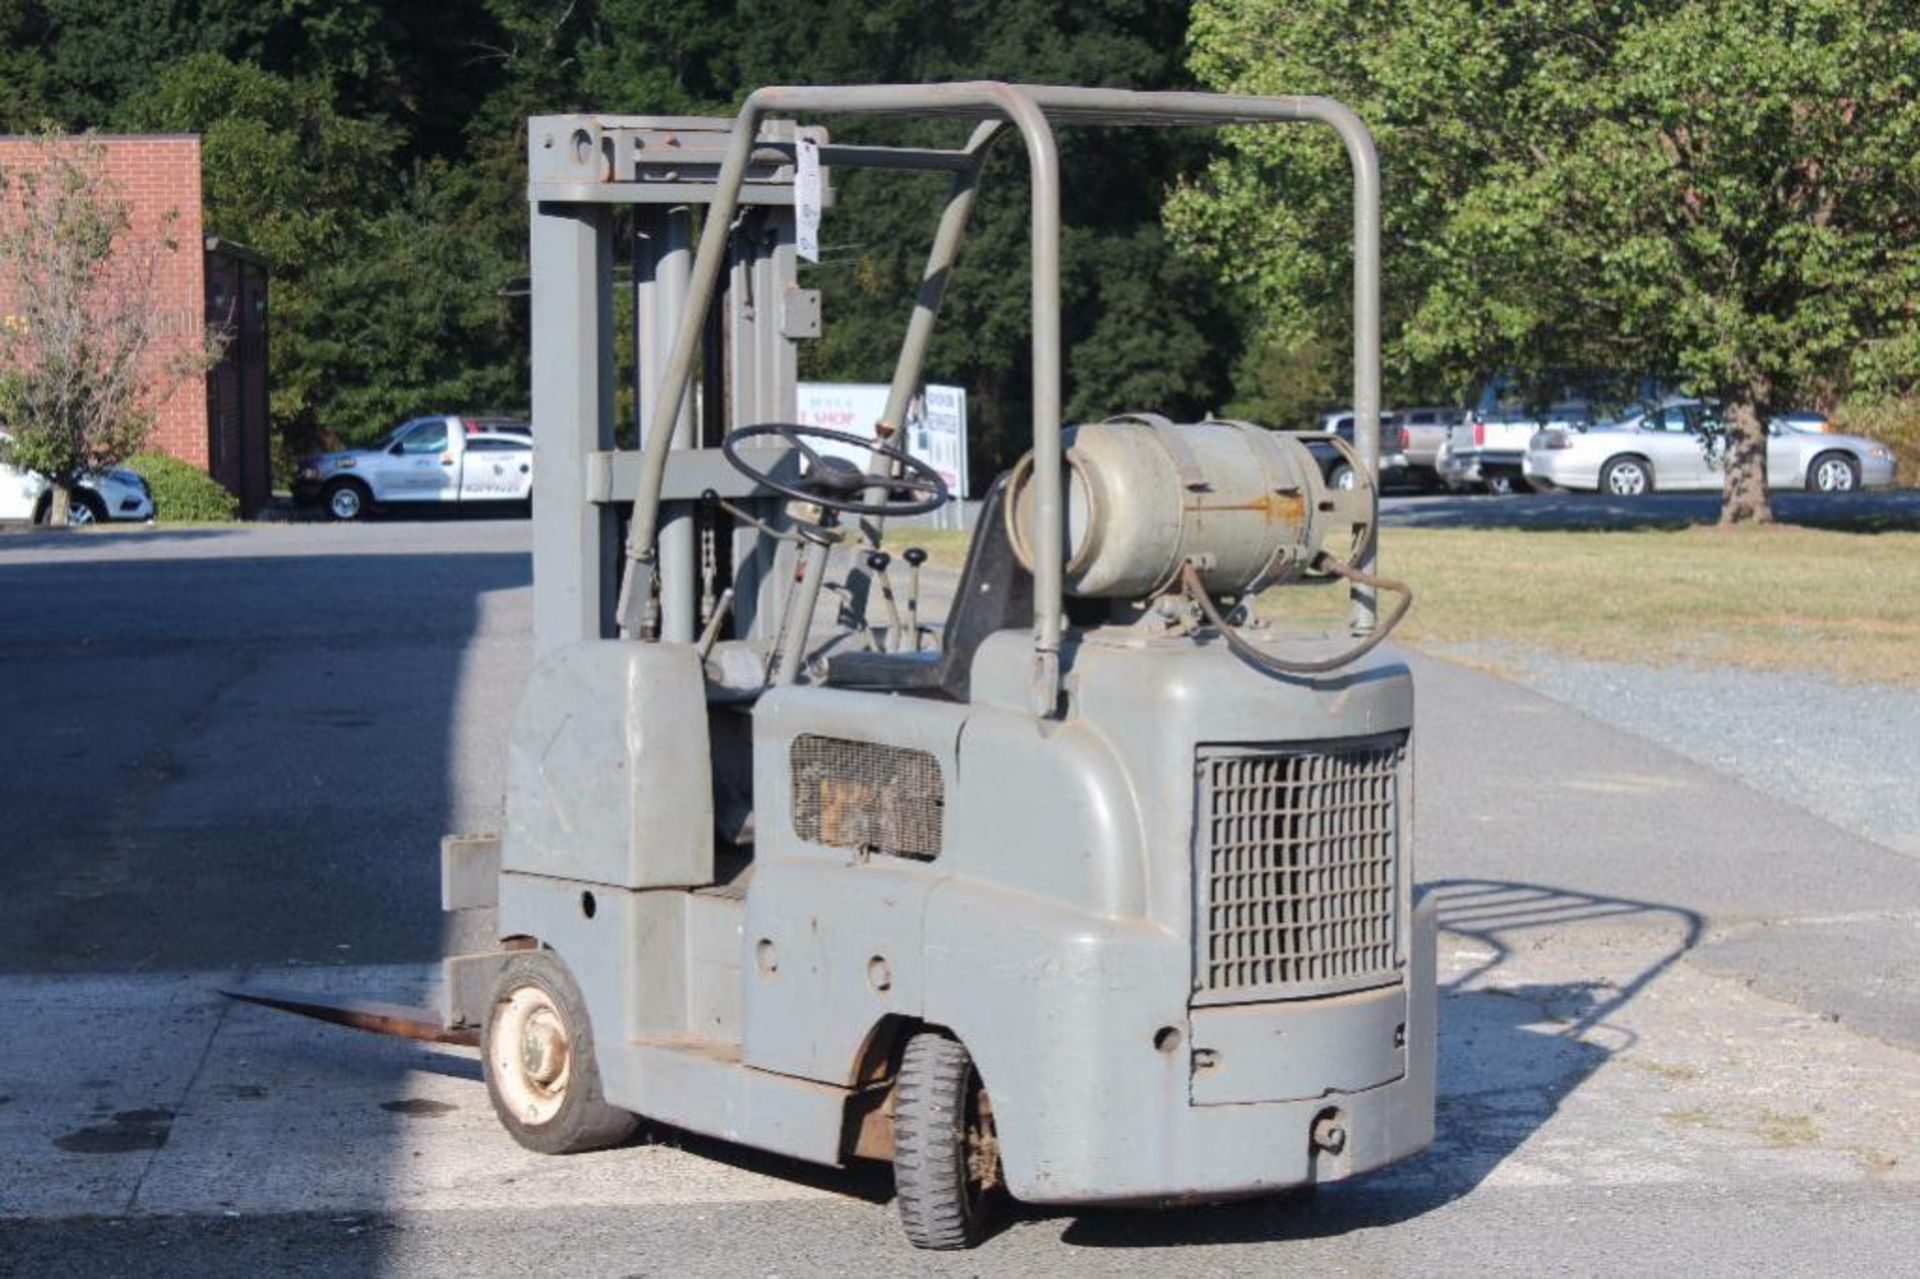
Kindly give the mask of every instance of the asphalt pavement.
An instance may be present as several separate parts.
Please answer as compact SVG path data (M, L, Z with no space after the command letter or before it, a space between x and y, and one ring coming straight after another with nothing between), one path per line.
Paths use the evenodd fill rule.
M1403 491L1391 491L1381 499L1382 523L1395 527L1557 529L1663 527L1714 523L1722 503L1719 492L1656 493L1628 499L1595 493L1530 493L1501 496ZM1840 494L1781 491L1769 495L1777 518L1794 523L1889 521L1910 528L1920 521L1920 490L1903 488Z
M41 1273L1058 1273L1244 1273L1296 1266L1365 1273L1613 1273L1682 1266L1703 1274L1909 1268L1920 1249L1920 991L1900 976L1920 969L1920 861L1532 690L1458 665L1418 658L1418 875L1440 897L1444 926L1440 1139L1422 1159L1303 1202L1157 1212L1028 1213L979 1252L955 1259L913 1255L897 1238L884 1173L818 1171L662 1129L617 1152L544 1160L515 1148L492 1120L471 1053L376 1039L224 1003L214 991L237 978L424 999L439 951L437 838L497 822L506 724L530 659L528 526L512 520L0 537L0 799L10 891L0 897L0 1001L20 1027L0 1065L0 1272Z

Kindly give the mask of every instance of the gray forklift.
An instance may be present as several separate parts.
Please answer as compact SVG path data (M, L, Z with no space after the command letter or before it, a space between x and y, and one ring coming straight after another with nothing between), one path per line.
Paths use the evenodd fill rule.
M546 116L530 124L536 662L511 731L504 825L498 836L447 841L442 899L485 944L446 961L446 1035L474 1037L499 1120L524 1147L557 1155L618 1145L646 1119L825 1166L891 1160L905 1233L925 1249L976 1245L1001 1204L1151 1204L1268 1195L1376 1170L1430 1144L1435 1100L1435 915L1413 892L1410 672L1380 644L1411 598L1374 569L1378 442L1378 169L1371 138L1353 113L1333 101L955 82L950 85L762 88L731 119ZM1180 424L1144 411L1062 426L1058 127L1327 124L1343 139L1354 171L1354 443L1219 420ZM952 501L941 475L906 451L901 430L990 150L1012 135L1026 149L1032 196L1032 451L987 491L941 625L922 625L917 551L903 573L881 547L884 522ZM822 324L819 293L799 286L797 251L838 196L830 175L853 168L951 175L881 421L868 437L795 425L797 350ZM847 114L970 121L971 135L954 147L839 145L810 120ZM1351 621L1304 629L1262 620L1257 595L1318 585L1351 593ZM616 446L615 332L633 325L639 448ZM1361 482L1347 491L1326 484L1314 447L1343 449ZM614 282L615 236L631 240L632 308Z

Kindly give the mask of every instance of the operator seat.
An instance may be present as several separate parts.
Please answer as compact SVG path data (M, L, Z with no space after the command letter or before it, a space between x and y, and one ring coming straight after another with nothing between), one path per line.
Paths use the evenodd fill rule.
M826 684L833 687L934 696L963 703L969 699L971 666L980 643L997 630L1033 626L1033 580L1014 554L1003 514L1008 477L1003 475L993 483L983 502L938 650L910 653L849 652L829 659Z

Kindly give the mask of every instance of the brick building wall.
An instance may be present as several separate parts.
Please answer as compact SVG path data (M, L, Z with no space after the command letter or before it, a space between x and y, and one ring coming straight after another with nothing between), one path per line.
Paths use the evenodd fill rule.
M202 342L205 330L206 290L200 139L195 136L97 136L91 140L103 146L105 170L116 197L127 202L135 241L148 241L164 232L177 247L162 256L153 301L160 318L160 339L151 358L160 365L183 344ZM178 383L159 406L149 445L207 470L211 460L207 388L204 379L192 378ZM0 136L0 170L13 174L38 161L39 140ZM0 315L9 312L0 285Z

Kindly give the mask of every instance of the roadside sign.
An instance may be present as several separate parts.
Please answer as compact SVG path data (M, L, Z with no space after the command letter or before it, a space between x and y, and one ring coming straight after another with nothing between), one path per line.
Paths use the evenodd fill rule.
M917 419L909 412L910 448L912 456L925 461L941 474L957 500L968 494L967 447L967 404L965 388L928 384L918 402L922 410Z
M967 434L966 393L964 388L930 384L910 402L903 429L895 438L895 444L939 473L957 500L967 494ZM802 383L798 385L796 422L868 437L885 412L889 387L879 383ZM817 441L814 446L824 452L842 456L864 467L871 461L865 450Z

